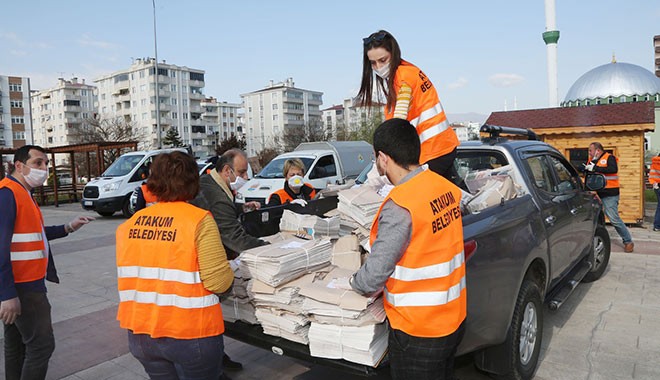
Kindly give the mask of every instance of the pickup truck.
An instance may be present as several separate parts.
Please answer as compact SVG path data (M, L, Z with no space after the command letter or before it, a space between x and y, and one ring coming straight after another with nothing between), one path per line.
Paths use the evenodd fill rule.
M472 354L476 367L500 379L532 379L537 366L543 332L543 308L545 304L552 310L559 308L579 283L595 281L605 273L610 257L610 239L604 224L604 215L600 201L593 191L603 188L606 180L600 175L590 175L583 180L578 172L559 151L545 143L531 140L535 135L529 131L485 125L481 132L490 133L490 138L462 143L458 149L454 182L465 190L478 183L479 171L503 172L512 180L516 196L502 197L478 210L463 215L468 307L466 332L456 355ZM367 375L376 374L385 364L372 368L344 361L311 357L307 346L263 334L259 326L236 322L226 324L226 334L230 337L282 354ZM276 219L281 209L265 208L258 211L258 217L243 218L254 222L263 221ZM311 212L319 215L327 209L329 200L310 201ZM530 140L509 140L498 137L501 132L526 135ZM299 205L286 206L302 212ZM320 207L313 202L325 202L325 207Z

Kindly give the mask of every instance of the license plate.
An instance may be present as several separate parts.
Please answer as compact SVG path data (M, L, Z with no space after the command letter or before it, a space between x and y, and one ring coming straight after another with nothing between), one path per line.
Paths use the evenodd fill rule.
M84 205L87 206L93 206L93 201L84 201Z

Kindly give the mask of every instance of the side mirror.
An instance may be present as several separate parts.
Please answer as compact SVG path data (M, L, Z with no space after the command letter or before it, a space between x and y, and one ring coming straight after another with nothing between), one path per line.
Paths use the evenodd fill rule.
M585 185L587 189L591 191L595 191L602 190L606 185L606 180L604 174L592 173L588 173L585 178Z

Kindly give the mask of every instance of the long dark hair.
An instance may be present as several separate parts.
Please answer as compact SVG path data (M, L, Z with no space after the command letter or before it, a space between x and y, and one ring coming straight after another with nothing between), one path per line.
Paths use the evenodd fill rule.
M374 87L373 72L367 53L371 49L382 47L391 54L389 66L389 74L386 85L384 80L378 76L376 79L379 88L386 97L386 108L390 110L394 108L396 101L396 94L392 91L394 82L395 73L401 63L401 51L398 43L394 37L388 32L384 30L380 30L377 32L373 33L368 37L363 39L363 66L361 86L357 96L358 103L369 108L374 104L372 99Z

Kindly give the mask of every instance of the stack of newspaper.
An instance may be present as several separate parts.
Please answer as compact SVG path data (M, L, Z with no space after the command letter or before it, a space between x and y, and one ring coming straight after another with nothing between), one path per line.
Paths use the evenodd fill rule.
M240 265L241 269L249 273L251 277L259 280L271 286L275 287L299 277L304 274L329 265L332 253L332 247L330 239L325 238L318 240L306 240L298 238L292 238L247 250L242 253Z
M229 294L223 296L221 300L224 321L225 320L232 322L239 320L252 324L258 324L257 320L255 316L255 308L248 294L249 276L239 268L234 274L235 276L233 285Z
M263 329L264 334L282 337L288 340L304 344L309 344L308 334L309 328L309 321L306 316L302 314L298 314L283 310L270 308L257 308L256 312L256 316Z
M310 355L317 357L321 357L335 359L344 359L348 361L370 366L375 367L382 359L385 355L388 345L388 329L386 323L374 324L363 326L346 326L326 324L312 322L309 331L309 339Z
M340 191L338 197L338 211L345 215L349 216L363 227L369 229L376 214L384 198L378 194L376 190L370 186L361 186L356 188L348 189Z
M328 237L332 239L335 239L339 237L340 224L340 218L337 216L327 218L323 218L313 215L304 215L295 213L289 210L284 210L283 215L280 221L280 231L291 232L295 234L303 235L309 237L310 239L315 238Z
M336 266L350 270L354 272L360 268L361 264L361 254L359 248L359 241L357 235L347 235L340 238L334 243L331 263Z

